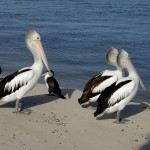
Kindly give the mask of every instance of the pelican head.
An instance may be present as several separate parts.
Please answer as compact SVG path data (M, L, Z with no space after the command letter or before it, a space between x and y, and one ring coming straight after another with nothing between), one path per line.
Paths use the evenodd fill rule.
M107 63L111 64L112 65L117 66L117 62L118 50L114 48L110 48L106 54L106 59Z
M41 42L41 38L39 34L34 30L32 30L28 32L27 31L25 39L26 45L33 54L34 55L39 55L48 71L50 70L48 64L47 58L46 58L44 50Z
M119 67L123 68L128 69L128 63L127 63L130 59L128 53L126 51L122 50L121 49L121 53L120 51L117 58L117 63Z
M143 89L146 90L146 89L143 82L140 77L137 71L131 61L129 56L127 52L123 50L121 50L118 55L117 60L118 66L121 68L127 69L129 71L128 69L130 68L130 71L131 69L134 73L135 71L135 73L139 79L140 84Z

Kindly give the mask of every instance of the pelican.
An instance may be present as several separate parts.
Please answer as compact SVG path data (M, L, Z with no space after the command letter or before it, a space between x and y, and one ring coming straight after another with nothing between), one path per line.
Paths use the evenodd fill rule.
M80 104L84 103L88 101L91 103L96 101L100 95L100 94L104 89L108 87L114 83L119 79L123 77L123 71L117 64L118 49L112 48L111 49L110 48L106 54L106 59L107 63L116 67L118 69L116 70L106 70L95 76L85 85L82 96L78 100L78 101Z
M121 119L120 118L120 113L129 102L133 99L137 92L139 84L139 82L145 91L145 89L144 85L141 79L133 65L131 61L127 52L123 50L119 53L117 60L118 64L118 66L121 68L127 69L128 73L128 76L118 80L118 81L107 88L103 91L98 99L98 105L97 109L94 114L95 117L100 114L102 115L106 113L110 113L117 112L116 121L118 123L120 123Z
M62 95L61 90L62 89L60 89L58 81L54 78L54 71L51 70L51 72L47 71L47 72L41 76L44 76L46 87L48 88L49 94L50 95L55 94L59 96L60 98L65 99L67 99Z
M2 105L11 101L15 101L16 99L15 113L21 112L22 110L22 104L20 101L23 96L27 93L35 86L39 79L42 73L43 67L43 62L47 69L48 70L50 70L48 64L43 47L41 42L41 38L39 34L35 31L28 31L25 37L25 42L27 47L31 52L32 53L34 58L34 62L32 66L30 67L26 67L20 70L19 70L12 74L4 78L0 83L0 105Z

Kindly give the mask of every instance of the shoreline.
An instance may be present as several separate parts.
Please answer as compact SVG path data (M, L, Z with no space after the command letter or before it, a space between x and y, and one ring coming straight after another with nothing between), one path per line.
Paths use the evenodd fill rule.
M12 113L15 103L9 103L0 108L0 129L1 127L0 136L0 141L1 149L5 149L10 150L14 149L17 150L40 150L43 148L46 150L52 149L53 150L58 150L62 149L71 150L90 150L92 149L97 150L101 149L108 150L146 150L150 149L150 132L149 128L150 118L150 109L149 104L145 102L141 103L132 102L122 111L121 116L125 119L125 124L118 124L114 123L115 119L115 114L107 114L101 117L94 118L93 114L95 107L87 107L87 105L81 106L79 105L77 100L81 95L81 91L72 89L62 89L62 93L66 95L66 100L59 98L55 96L51 96L45 95L48 93L45 84L37 84L35 88L28 93L23 99L25 104L25 108L33 110L30 115L16 114Z

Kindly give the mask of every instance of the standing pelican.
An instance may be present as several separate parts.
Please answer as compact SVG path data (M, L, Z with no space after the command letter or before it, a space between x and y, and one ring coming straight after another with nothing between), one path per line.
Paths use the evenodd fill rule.
M114 83L119 79L123 77L123 72L121 68L117 65L117 62L118 50L114 48L110 48L112 49L109 49L106 55L106 59L107 63L108 63L115 66L118 69L116 70L106 70L95 76L85 85L82 96L78 100L79 103L81 104L87 102L87 101L92 102L96 101L100 95L100 94L104 89L108 87Z
M50 70L48 64L43 47L41 42L41 38L39 34L35 31L28 31L26 35L25 40L27 48L30 50L33 55L34 59L34 63L31 67L27 67L20 70L4 78L0 83L0 105L1 105L8 102L16 100L15 113L21 112L22 108L20 100L20 99L34 87L38 81L42 73L43 67L43 62L48 70Z
M120 111L123 110L126 105L133 99L136 94L138 89L139 83L139 81L144 90L145 89L144 85L132 63L126 51L122 50L119 54L117 59L118 65L122 68L127 69L127 70L129 74L128 76L123 78L119 80L115 83L110 86L103 91L98 99L98 106L96 111L94 114L95 117L100 114L102 115L105 113L112 113L117 111L117 113L116 122L118 123L121 121L120 116Z

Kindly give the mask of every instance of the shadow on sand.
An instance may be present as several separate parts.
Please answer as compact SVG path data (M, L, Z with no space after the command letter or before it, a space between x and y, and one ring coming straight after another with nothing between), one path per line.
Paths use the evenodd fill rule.
M141 146L139 150L150 150L150 141L148 142L142 146Z
M51 102L57 100L63 100L57 96L50 96L47 94L42 94L44 95L40 95L28 96L23 98L20 100L24 103L24 107L25 109L39 105ZM66 99L67 97L70 98L74 91L73 89L62 89L62 93L65 95ZM15 108L15 101L11 102L9 102L5 104L0 106L0 108Z
M131 116L133 116L144 111L146 110L144 109L150 108L150 105L146 103L137 103L133 102L135 103L131 103L126 106L123 110L120 115L122 119L126 122L130 120L126 119ZM103 116L99 117L97 117L97 120L113 119L117 118L116 117L116 113L112 113L110 114L104 114Z
M150 150L150 134L148 134L147 139L148 137L148 141L137 150Z
M82 104L81 107L84 108L92 107L95 108L96 111L96 106L97 108L98 104L97 102L89 102L91 103Z

